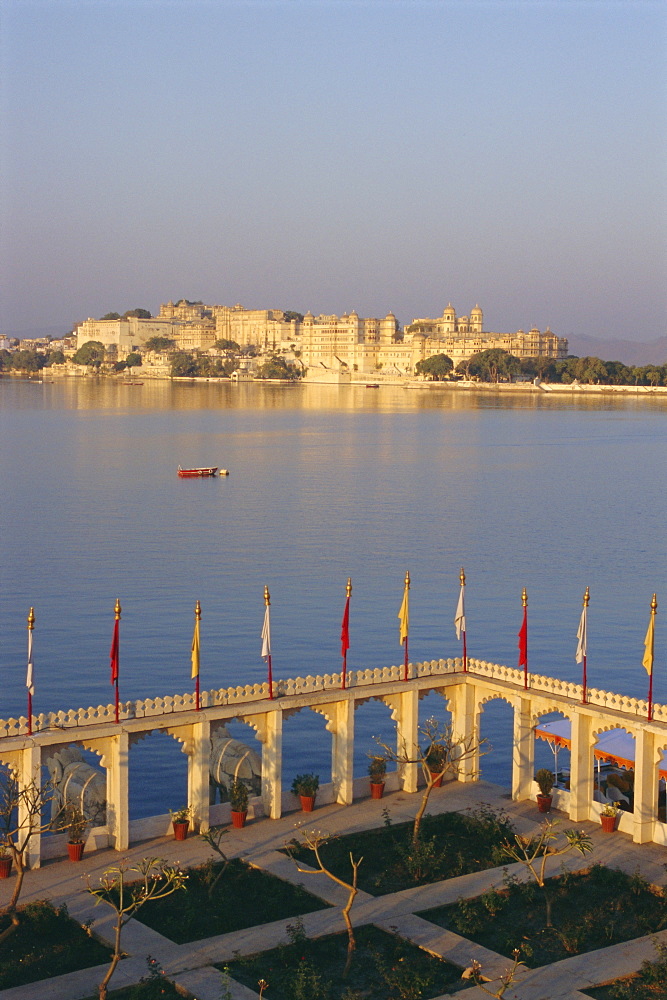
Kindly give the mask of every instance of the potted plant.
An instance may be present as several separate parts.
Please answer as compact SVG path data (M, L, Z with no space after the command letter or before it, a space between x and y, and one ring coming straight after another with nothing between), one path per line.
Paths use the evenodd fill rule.
M12 865L12 856L7 845L3 843L4 844L0 844L0 879L5 879L10 877Z
M245 826L247 814L248 800L249 795L247 786L240 779L233 779L229 788L229 798L231 806L231 811L232 823L235 828L241 828Z
M312 812L317 791L319 787L319 776L311 773L305 773L307 774L297 775L293 781L291 789L293 794L298 795L301 803L301 807L304 812Z
M68 832L67 848L70 861L80 861L83 853L85 833L88 826L88 818L80 808L70 803L66 808L63 815L63 826Z
M611 802L604 805L601 811L601 823L603 832L614 832L616 825L616 819L619 812L619 808L615 803Z
M538 770L535 776L535 780L539 787L540 791L537 796L538 808L539 812L549 812L552 804L552 796L551 794L554 783L554 776L552 771L545 768Z
M446 751L443 746L436 744L432 744L425 756L425 761L429 771L433 780L433 787L440 787L442 784L444 770L446 762Z
M379 799L383 797L386 771L386 761L384 757L373 755L370 760L368 769L370 780L371 797L375 799Z
M174 811L170 810L175 840L186 840L189 827L190 809L186 806Z

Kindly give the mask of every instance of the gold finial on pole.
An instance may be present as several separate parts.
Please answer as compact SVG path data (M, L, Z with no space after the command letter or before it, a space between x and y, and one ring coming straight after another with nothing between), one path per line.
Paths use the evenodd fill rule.
M524 587L522 591L522 604L524 608L527 607L528 603L528 599L527 592L526 588Z
M409 571L406 571L405 582L404 580L406 589L410 590L410 576Z
M265 605L268 607L270 604L270 595L269 591L268 586L265 585L264 591L264 595Z
M196 601L195 610L195 617L198 622L201 618L201 608L200 601L198 600Z
M583 605L584 607L588 607L590 596L589 588L587 585L583 598Z
M657 602L656 593L654 593L652 598L651 605L651 614L655 616L657 609Z
M461 567L460 576L460 583L462 587L465 586L466 581L464 569L465 568Z
M27 627L29 631L32 631L34 628L35 619L34 608L30 606L30 608L27 620Z
M348 579L346 587L346 597L350 598L352 591L352 585L351 578L348 578Z
M115 620L121 620L121 611L122 611L119 599L117 598L114 609L115 615Z

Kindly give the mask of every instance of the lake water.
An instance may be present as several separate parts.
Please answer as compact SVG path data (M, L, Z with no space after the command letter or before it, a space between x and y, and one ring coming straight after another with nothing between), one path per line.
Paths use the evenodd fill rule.
M530 671L579 681L574 655L583 591L590 586L588 684L644 697L648 681L641 662L652 592L658 592L654 697L667 699L664 613L659 602L667 600L664 496L667 464L667 402L656 399L583 398L366 387L152 383L132 387L92 380L33 383L1 379L2 562L0 718L25 713L26 613L35 606L36 712L110 702L109 654L115 598L121 600L121 699L189 691L194 601L201 600L202 689L264 679L266 668L260 656L264 584L271 590L274 677L340 670L340 625L348 576L352 577L349 669L401 662L397 617L406 569L411 575L410 659L414 661L460 655L453 627L460 566L465 566L469 655L516 666L522 587L529 591ZM330 757L322 718L301 713L290 721L286 737L287 771L318 769L325 781ZM359 774L373 734L388 725L385 709L366 705L359 715ZM227 466L228 479L182 480L176 476L177 464ZM509 774L504 750L485 759L484 776L501 780ZM506 739L489 711L484 730L501 750ZM169 754L161 740L143 752L159 762ZM136 810L150 810L151 795L135 788Z

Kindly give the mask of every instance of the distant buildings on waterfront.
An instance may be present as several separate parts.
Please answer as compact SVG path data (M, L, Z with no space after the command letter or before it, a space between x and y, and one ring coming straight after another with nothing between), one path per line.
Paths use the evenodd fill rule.
M274 309L249 310L238 304L233 306L207 305L182 299L161 305L158 316L150 318L131 316L114 319L88 319L77 327L77 348L90 341L99 341L107 348L116 348L119 360L156 337L171 339L179 351L209 351L220 340L234 341L242 348L253 347L258 354L293 353L305 369L412 374L418 362L438 354L447 354L456 365L485 350L498 347L520 358L534 357L565 358L568 352L568 341L553 334L548 328L543 332L536 328L508 333L483 331L483 310L477 305L466 315L458 316L450 302L439 318L416 318L403 331L391 311L383 318L362 318L354 311L341 316L302 314Z

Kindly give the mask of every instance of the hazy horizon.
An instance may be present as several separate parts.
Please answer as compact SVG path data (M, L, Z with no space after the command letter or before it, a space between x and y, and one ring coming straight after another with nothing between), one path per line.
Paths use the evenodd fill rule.
M549 326L560 336L652 342L665 334L667 11L663 2L474 2L281 0L189 2L3 0L0 32L3 150L0 155L2 208L0 332L63 328L87 318L184 297L222 304L381 316L392 310L403 326L418 316L438 316L450 300L460 315L481 304L487 331Z

